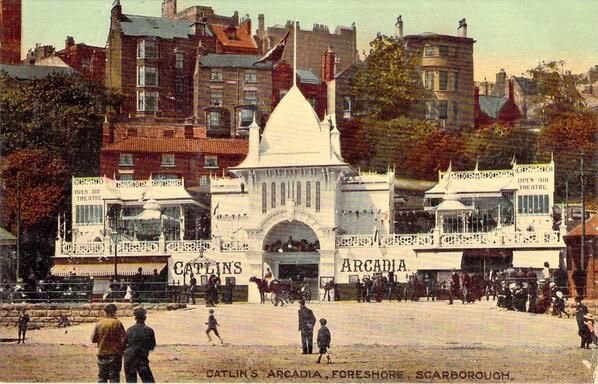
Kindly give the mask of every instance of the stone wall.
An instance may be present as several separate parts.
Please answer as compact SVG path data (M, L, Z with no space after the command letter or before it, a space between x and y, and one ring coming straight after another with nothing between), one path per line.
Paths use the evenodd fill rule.
M106 303L81 304L33 304L23 303L21 304L0 304L0 326L16 326L20 310L25 308L31 319L29 326L30 329L46 327L58 327L60 316L65 316L69 321L71 325L86 323L93 323L104 317L104 313L103 309ZM178 304L145 304L141 306L150 311L176 310L187 306L184 304ZM117 317L126 317L133 316L133 310L139 305L126 303L118 303Z

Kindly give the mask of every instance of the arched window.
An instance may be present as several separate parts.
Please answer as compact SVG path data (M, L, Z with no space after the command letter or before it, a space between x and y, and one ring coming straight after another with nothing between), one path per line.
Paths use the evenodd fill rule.
M306 184L306 206L307 208L311 207L311 182L307 181Z
M267 190L266 183L262 183L262 212L263 214L267 212Z
M320 183L321 182L317 181L315 187L315 208L316 212L320 212Z
M281 199L280 203L282 207L283 206L285 205L285 200L286 196L285 191L286 187L285 182L282 182L281 185Z
M272 209L276 208L276 183L272 182L271 187L271 207Z
M297 205L301 205L301 182L297 182L296 189L297 187L296 196L296 201Z

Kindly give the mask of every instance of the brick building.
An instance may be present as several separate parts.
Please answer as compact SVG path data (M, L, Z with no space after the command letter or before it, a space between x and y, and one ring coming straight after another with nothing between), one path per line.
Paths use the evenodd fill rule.
M19 64L21 61L21 25L22 7L21 0L0 0L0 64Z
M359 62L359 57L356 44L356 39L357 33L355 23L350 27L338 26L332 34L326 25L314 24L312 30L301 30L297 21L297 52L300 53L297 57L297 68L311 71L318 74L320 70L322 52L326 51L331 46L336 53L336 68L339 73L349 66ZM259 48L261 52L266 52L279 41L287 32L290 29L289 41L293 41L294 33L290 20L286 25L276 25L271 27L265 28L264 19L264 14L258 15L258 28L256 38ZM289 49L284 51L283 60L293 63L292 50Z
M101 153L101 159L100 174L119 180L172 179L184 179L186 187L209 186L209 175L221 174L230 167L238 165L247 153L248 145L246 140L236 139L192 139L176 137L148 138L136 137L130 137L121 141L103 146Z
M425 119L437 121L440 127L450 129L465 129L474 127L474 91L473 68L473 47L475 40L467 36L467 25L464 18L459 22L458 36L444 35L428 32L417 35L411 35L403 36L403 22L400 15L395 25L397 30L397 36L405 41L407 50L421 58L420 67L423 85L433 93L432 99L426 101Z

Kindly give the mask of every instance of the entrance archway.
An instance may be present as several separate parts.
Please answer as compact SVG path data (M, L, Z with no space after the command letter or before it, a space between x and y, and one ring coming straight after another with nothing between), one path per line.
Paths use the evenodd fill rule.
M296 284L304 284L311 289L313 301L318 298L318 289L320 257L319 252L320 246L318 237L313 229L301 221L296 220L290 221L284 220L271 228L264 238L262 247L265 267L271 269L275 278L291 280Z

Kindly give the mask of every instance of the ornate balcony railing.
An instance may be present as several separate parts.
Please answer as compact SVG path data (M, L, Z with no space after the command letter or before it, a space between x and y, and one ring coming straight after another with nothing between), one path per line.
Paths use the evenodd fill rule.
M84 255L82 256L91 255L102 255L104 252L104 242L84 242L76 243L64 242L61 246L62 255Z
M340 235L336 237L336 248L366 248L373 247L378 245L374 240L374 235Z
M123 242L118 242L117 245L118 255L136 254L160 254L160 249L159 242L155 241L127 241Z
M393 234L385 235L381 237L381 245L385 247L391 247L414 246L429 246L433 245L433 234Z
M249 245L247 241L243 240L222 240L221 242L221 246L220 248L221 252L241 252L249 250Z
M167 253L191 253L198 254L212 249L212 242L209 240L183 240L179 241L170 241L166 243L166 249Z

